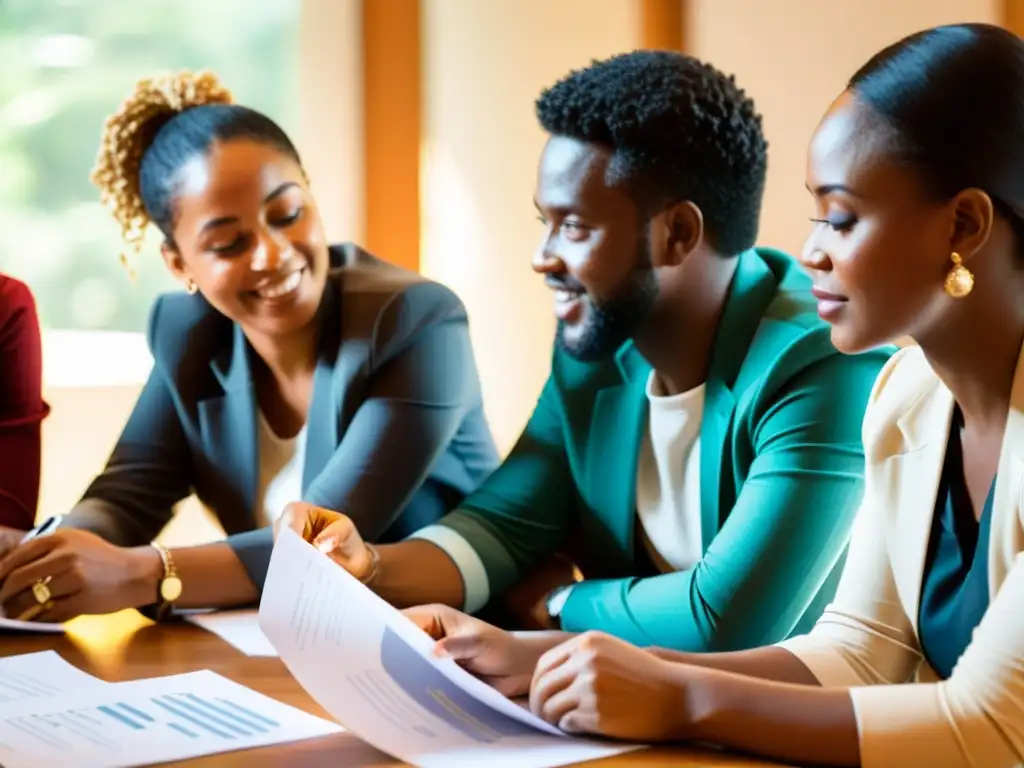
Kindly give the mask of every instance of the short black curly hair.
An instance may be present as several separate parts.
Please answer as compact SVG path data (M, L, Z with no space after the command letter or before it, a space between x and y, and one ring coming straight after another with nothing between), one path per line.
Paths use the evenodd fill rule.
M686 199L701 208L708 243L722 254L736 254L752 246L756 240L767 167L767 143L762 132L762 120L752 100L737 85L734 78L690 56L672 52L647 50L620 54L575 71L541 93L535 104L540 125L549 133L605 146L613 151L609 183L625 183L637 205L650 214Z

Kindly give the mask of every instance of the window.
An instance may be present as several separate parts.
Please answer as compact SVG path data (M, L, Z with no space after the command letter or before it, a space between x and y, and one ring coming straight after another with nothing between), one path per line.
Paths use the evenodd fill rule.
M217 74L239 102L265 112L292 134L298 129L299 25L301 0L0 0L0 161L0 270L29 283L37 299L43 328L142 332L152 300L159 292L180 287L169 278L159 254L159 234L151 230L144 249L133 264L137 276L133 283L119 261L121 245L118 229L89 179L105 117L116 109L138 79L163 71L208 69Z

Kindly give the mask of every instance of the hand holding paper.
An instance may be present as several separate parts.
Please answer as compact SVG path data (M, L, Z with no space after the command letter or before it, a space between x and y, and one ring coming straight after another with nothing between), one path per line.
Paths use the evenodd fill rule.
M542 632L514 633L499 628L445 605L432 605L407 609L401 612L436 642L435 653L455 660L462 667L507 697L523 697L529 693L531 681L538 661L544 653L570 636L560 632Z
M606 757L637 748L571 739L461 668L453 659L436 657L433 640L413 623L290 530L283 530L276 543L260 606L260 626L301 685L348 730L381 750L419 766L534 766L541 768Z
M338 565L364 583L376 566L376 558L361 536L353 521L343 514L304 502L290 502L275 524L275 537L279 537L284 530L290 530L332 559Z

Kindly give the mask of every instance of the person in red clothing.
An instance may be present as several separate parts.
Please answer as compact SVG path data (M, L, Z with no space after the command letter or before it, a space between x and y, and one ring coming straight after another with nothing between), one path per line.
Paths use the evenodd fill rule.
M0 273L0 526L11 529L24 530L31 528L34 522L39 491L41 452L41 423L50 410L42 396L42 357L40 329L34 299L28 287L19 281ZM0 550L5 549L5 542L0 539Z

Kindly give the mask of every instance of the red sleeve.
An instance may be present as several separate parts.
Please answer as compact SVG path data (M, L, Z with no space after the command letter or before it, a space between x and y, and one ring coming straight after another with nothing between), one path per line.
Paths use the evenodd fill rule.
M18 281L0 274L0 525L25 529L33 525L39 493L41 451L41 423L50 409L42 398L42 357L40 329L34 301L29 289Z

